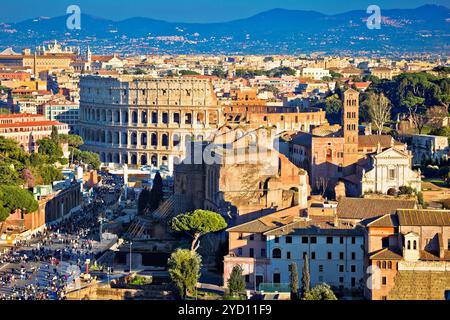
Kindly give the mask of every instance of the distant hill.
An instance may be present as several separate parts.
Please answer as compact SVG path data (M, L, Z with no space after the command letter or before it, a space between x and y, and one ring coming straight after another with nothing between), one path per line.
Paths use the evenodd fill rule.
M411 51L429 51L449 53L450 9L444 6L426 5L413 9L404 9L382 10L382 20L381 29L369 30L366 25L366 19L370 16L364 10L328 15L313 11L275 9L260 13L248 18L221 23L176 23L139 17L116 21L86 15L82 15L81 22L82 30L74 32L66 28L66 16L50 18L36 18L9 25L0 24L0 43L5 46L30 45L51 39L73 40L101 39L112 45L120 45L127 39L140 37L143 45L156 46L164 50L179 52L217 52L290 53L304 51L336 51L343 50L358 51L365 50L374 52ZM165 39L156 39L151 37L174 37L184 37L171 42Z

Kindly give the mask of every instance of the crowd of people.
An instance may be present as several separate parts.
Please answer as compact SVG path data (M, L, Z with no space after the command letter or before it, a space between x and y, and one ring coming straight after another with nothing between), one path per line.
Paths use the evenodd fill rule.
M97 252L95 244L99 239L99 219L107 207L117 200L120 195L120 187L111 188L111 185L104 182L102 186L94 189L92 201L82 209L63 220L48 226L43 230L36 233L30 238L26 240L17 241L8 252L0 253L0 266L9 266L0 272L0 286L8 289L8 293L0 291L0 300L10 299L15 300L64 299L66 290L70 282L74 282L74 270L83 270L90 261L95 261ZM111 183L111 178L106 177L106 182ZM107 193L113 196L105 197Z

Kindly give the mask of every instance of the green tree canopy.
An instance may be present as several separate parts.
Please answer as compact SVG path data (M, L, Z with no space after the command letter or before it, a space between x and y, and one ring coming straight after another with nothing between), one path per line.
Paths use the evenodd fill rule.
M38 152L49 157L51 163L57 162L59 159L63 157L63 152L59 144L52 139L47 138L43 138L45 139L42 139L37 142L39 146Z
M290 279L290 286L291 296L291 300L297 300L299 297L298 293L299 289L298 273L297 269L297 265L296 263L292 263L289 265Z
M304 298L306 296L304 295L310 291L310 281L309 262L308 256L306 253L304 256L304 262L302 270L302 294Z
M232 269L232 271L228 280L228 288L231 296L235 296L241 293L245 290L245 281L243 275L243 270L241 266L239 265L235 265Z
M198 72L190 70L181 70L180 69L179 74L183 76L184 75L201 75Z
M40 151L40 153L27 153L22 150L16 141L0 137L0 184L5 185L11 185L28 187L32 187L33 185L43 183L50 184L55 180L61 180L63 176L53 165L54 162L64 160L57 158L59 152L56 144L51 139L45 139L42 143L44 147ZM45 153L54 154L50 156Z
M84 142L81 136L72 134L60 134L59 137L59 141L63 143L67 143L69 146L77 148L82 145L84 144Z
M306 300L337 300L337 299L334 293L331 288L328 284L322 283L324 284L321 284L316 286L305 294L303 299Z
M20 177L19 173L12 164L5 162L0 162L0 185L19 185L24 182L23 181Z
M59 137L58 130L56 126L52 126L51 137L50 135L51 140L57 144L59 144Z
M148 210L150 206L150 196L151 190L150 192L149 188L145 187L141 192L139 195L138 202L138 214L143 215L147 214L149 210Z
M226 73L223 69L219 68L215 68L212 72L212 76L215 76L219 78L223 79L227 77L227 71Z
M189 234L193 239L191 247L191 250L195 251L198 249L200 242L199 240L201 236L211 232L216 232L222 230L228 226L224 219L220 214L211 211L205 210L200 210L200 209L189 213L181 214L175 217L171 221L171 226L173 230L181 232L185 232Z
M168 261L169 274L174 285L178 288L180 296L184 299L187 297L188 293L193 291L197 283L200 276L201 262L201 258L197 253L190 250L184 249L178 249L172 253Z
M330 70L330 76L334 79L338 79L343 77L343 75L332 70Z
M21 161L22 160L26 157L26 153L21 149L17 141L0 136L0 160L4 161L6 158L13 159Z
M326 116L328 120L331 124L336 124L341 122L341 117L343 105L341 100L338 94L337 93L332 95L331 95L320 101L314 104L313 106L316 107L320 108L326 111Z
M70 158L73 158L74 161L76 161L84 163L90 165L93 169L97 170L100 168L101 162L98 154L88 151L81 151L75 148L71 147L70 150L71 153Z
M60 170L51 165L45 165L40 168L40 174L43 183L48 185L54 183L52 182L57 181L64 180L64 176Z
M413 107L427 108L433 106L440 105L444 105L448 107L450 100L450 79L445 76L438 77L426 72L420 72L416 73L403 73L395 77L391 80L383 81L373 84L373 89L379 92L383 92L392 103L395 109L395 113L406 112Z
M5 221L11 213L18 209L24 209L26 213L30 213L36 211L38 208L38 202L34 198L32 194L28 191L16 186L6 185L0 185L0 221Z
M155 176L153 180L153 184L152 189L150 193L150 197L149 208L150 212L151 212L157 209L163 200L163 194L164 196L163 189L163 181L159 171L155 174Z

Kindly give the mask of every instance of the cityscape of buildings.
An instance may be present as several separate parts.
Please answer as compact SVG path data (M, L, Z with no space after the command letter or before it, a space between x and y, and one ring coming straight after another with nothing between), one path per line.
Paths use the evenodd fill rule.
M5 300L66 299L70 300L205 299L317 300L321 298L344 300L450 300L450 54L428 57L311 53L298 55L278 54L163 54L155 51L146 54L98 53L88 45L80 48L48 39L41 46L20 49L0 47L0 298Z

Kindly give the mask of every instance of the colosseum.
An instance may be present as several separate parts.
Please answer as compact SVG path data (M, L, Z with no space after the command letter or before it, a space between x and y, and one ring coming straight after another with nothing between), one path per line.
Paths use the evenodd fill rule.
M184 156L186 142L206 139L221 126L224 118L221 109L214 94L212 85L208 80L200 79L159 79L134 76L108 76L88 75L82 77L80 83L80 133L84 140L86 149L98 153L102 162L106 163L127 164L133 166L152 164L156 166L167 165L171 171L175 163Z

